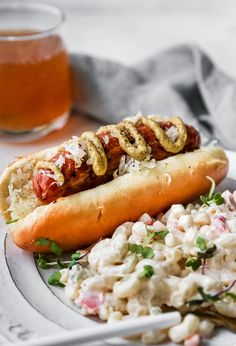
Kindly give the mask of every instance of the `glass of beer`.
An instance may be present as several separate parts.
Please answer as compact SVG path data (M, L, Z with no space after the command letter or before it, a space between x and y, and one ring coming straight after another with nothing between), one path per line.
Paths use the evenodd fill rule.
M0 140L31 140L63 127L68 118L71 104L69 61L63 38L65 16L60 10L50 5L35 3L10 3L0 4Z

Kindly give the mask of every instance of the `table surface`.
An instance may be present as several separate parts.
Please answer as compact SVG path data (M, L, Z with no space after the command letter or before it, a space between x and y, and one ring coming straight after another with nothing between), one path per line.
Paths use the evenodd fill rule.
M116 0L46 0L59 7L66 13L67 21L67 41L69 50L98 56L118 61L125 64L131 65L140 60L159 51L179 43L189 42L200 44L220 67L231 75L236 76L236 26L236 0L177 0L151 0L147 2L142 0L128 0L124 1ZM70 120L67 126L61 131L34 142L25 144L5 144L0 141L0 171L4 169L7 163L14 160L16 156L39 150L59 143L71 135L80 133L89 128L95 129L98 125L95 121L74 115Z
M180 43L193 42L197 43L204 48L220 67L232 76L236 76L236 44L236 4L235 0L177 0L151 0L147 2L142 0L128 0L124 1L116 0L50 0L46 1L59 6L66 12L67 17L68 47L70 51L75 51L115 60L125 64L131 65L144 58L161 50ZM96 129L100 124L95 120L86 118L85 116L73 114L64 129L53 133L39 140L23 144L6 143L0 142L0 172L4 169L8 163L14 160L18 156L37 151L60 143L73 134L78 135L88 129ZM230 152L230 176L236 176L236 154ZM0 330L0 344L5 342L1 337L1 327Z

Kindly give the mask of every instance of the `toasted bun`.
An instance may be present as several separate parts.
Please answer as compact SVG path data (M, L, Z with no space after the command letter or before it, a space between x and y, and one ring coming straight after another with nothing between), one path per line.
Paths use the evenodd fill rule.
M33 211L18 221L9 225L10 232L15 243L20 247L28 251L46 251L47 248L36 246L35 241L40 238L46 238L56 241L63 250L71 250L86 246L96 241L102 237L110 236L117 226L126 221L136 221L145 211L152 216L165 209L174 203L184 204L193 200L201 194L206 193L210 187L210 183L206 176L211 176L218 183L226 176L228 167L228 161L223 149L211 147L212 148L202 148L189 153L179 154L158 162L155 168L145 170L141 172L126 174L98 187L58 199L57 201L48 205L37 206ZM7 180L5 176L0 185L0 190L5 191L5 197L0 198L1 205L6 209L6 192Z

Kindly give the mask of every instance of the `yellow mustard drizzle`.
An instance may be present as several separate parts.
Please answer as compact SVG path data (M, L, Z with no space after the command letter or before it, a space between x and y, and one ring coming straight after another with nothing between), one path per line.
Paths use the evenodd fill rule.
M91 158L93 163L92 165L94 173L98 176L104 175L107 169L107 159L102 145L100 141L96 135L95 132L91 131L86 131L88 132L84 132L80 138L80 139L84 140L87 146L88 154L89 154L89 158Z
M156 137L163 148L168 152L173 153L177 153L181 151L184 147L187 139L187 131L185 126L183 122L180 118L176 117L170 119L169 121L177 128L178 132L178 137L176 141L174 142L169 138L165 132L156 121L146 117L142 117L141 119L141 123L151 128L155 134Z
M122 149L129 155L136 160L141 161L145 159L148 155L148 146L143 137L137 129L133 122L125 120L115 125L109 125L101 127L98 131L97 134L104 132L109 132L113 136L117 138ZM138 121L152 129L161 145L166 151L175 154L179 152L184 148L187 138L187 130L185 125L181 119L177 117L174 117L169 120L178 130L178 137L176 141L171 140L157 122L147 117L141 117ZM91 160L94 173L98 176L101 176L105 174L107 169L107 159L102 145L95 132L91 131L86 131L82 135L77 141L84 141L87 147L88 155ZM60 170L53 163L40 161L37 165L37 168L51 169L55 174L59 181L61 182L64 177ZM130 138L132 138L132 143L130 142Z
M109 132L113 135L118 138L119 143L122 149L129 155L136 160L141 161L145 159L148 155L148 147L143 137L136 128L135 124L129 121L124 120L116 125L108 125L100 128L98 133L105 132ZM159 141L162 147L168 152L175 154L179 152L184 148L187 138L187 130L185 125L181 119L177 117L174 117L169 120L178 130L178 137L176 141L172 141L158 123L150 118L145 117L141 117L139 120L142 124L146 125L152 129L156 137ZM133 137L134 143L130 143L130 137ZM104 161L107 161L105 154L104 156ZM101 164L101 171L103 167ZM102 148L104 153L103 146Z
M148 148L146 143L143 137L139 132L133 123L129 121L123 121L115 125L109 125L102 127L98 132L102 132L106 131L111 133L116 137L118 138L119 143L121 147L125 152L136 160L142 161L143 160L147 157L148 153ZM134 142L133 144L131 143L130 142L128 134L133 138Z

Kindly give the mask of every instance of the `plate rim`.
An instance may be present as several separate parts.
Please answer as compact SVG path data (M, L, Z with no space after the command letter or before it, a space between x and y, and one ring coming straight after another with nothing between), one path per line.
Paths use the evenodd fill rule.
M80 315L80 318L84 320L85 324L87 324L91 327L92 326L91 322L96 324L100 322L97 321L92 319L88 316L85 316L76 311L61 300L45 282L35 262L34 256L32 253L31 257L31 261L32 261L35 268L38 272L40 279L49 293L55 297L61 304L63 304L64 308L72 311L75 313ZM10 275L12 282L15 286L19 296L20 294L28 305L29 304L30 304L33 310L37 312L38 314L43 316L49 322L56 324L56 322L55 321L50 319L47 315L45 315L33 305L31 303L25 296L22 291L16 284L13 277L12 276L8 263L7 256L7 251L5 246L6 238L10 235L6 234L4 236L4 256L5 264L3 265L7 266L7 269ZM235 159L235 165L233 165L233 170L231 169L228 173L226 177L231 180L235 182L236 182L236 152L227 150L226 152L228 157L229 157L229 162ZM62 331L69 328L65 328L62 324L57 324L57 326L61 328L61 332ZM116 340L120 340L120 346L124 340L120 338ZM134 343L130 342L129 343L130 345L134 345ZM109 343L105 342L102 344L105 345ZM170 343L166 345L170 345L172 343Z

